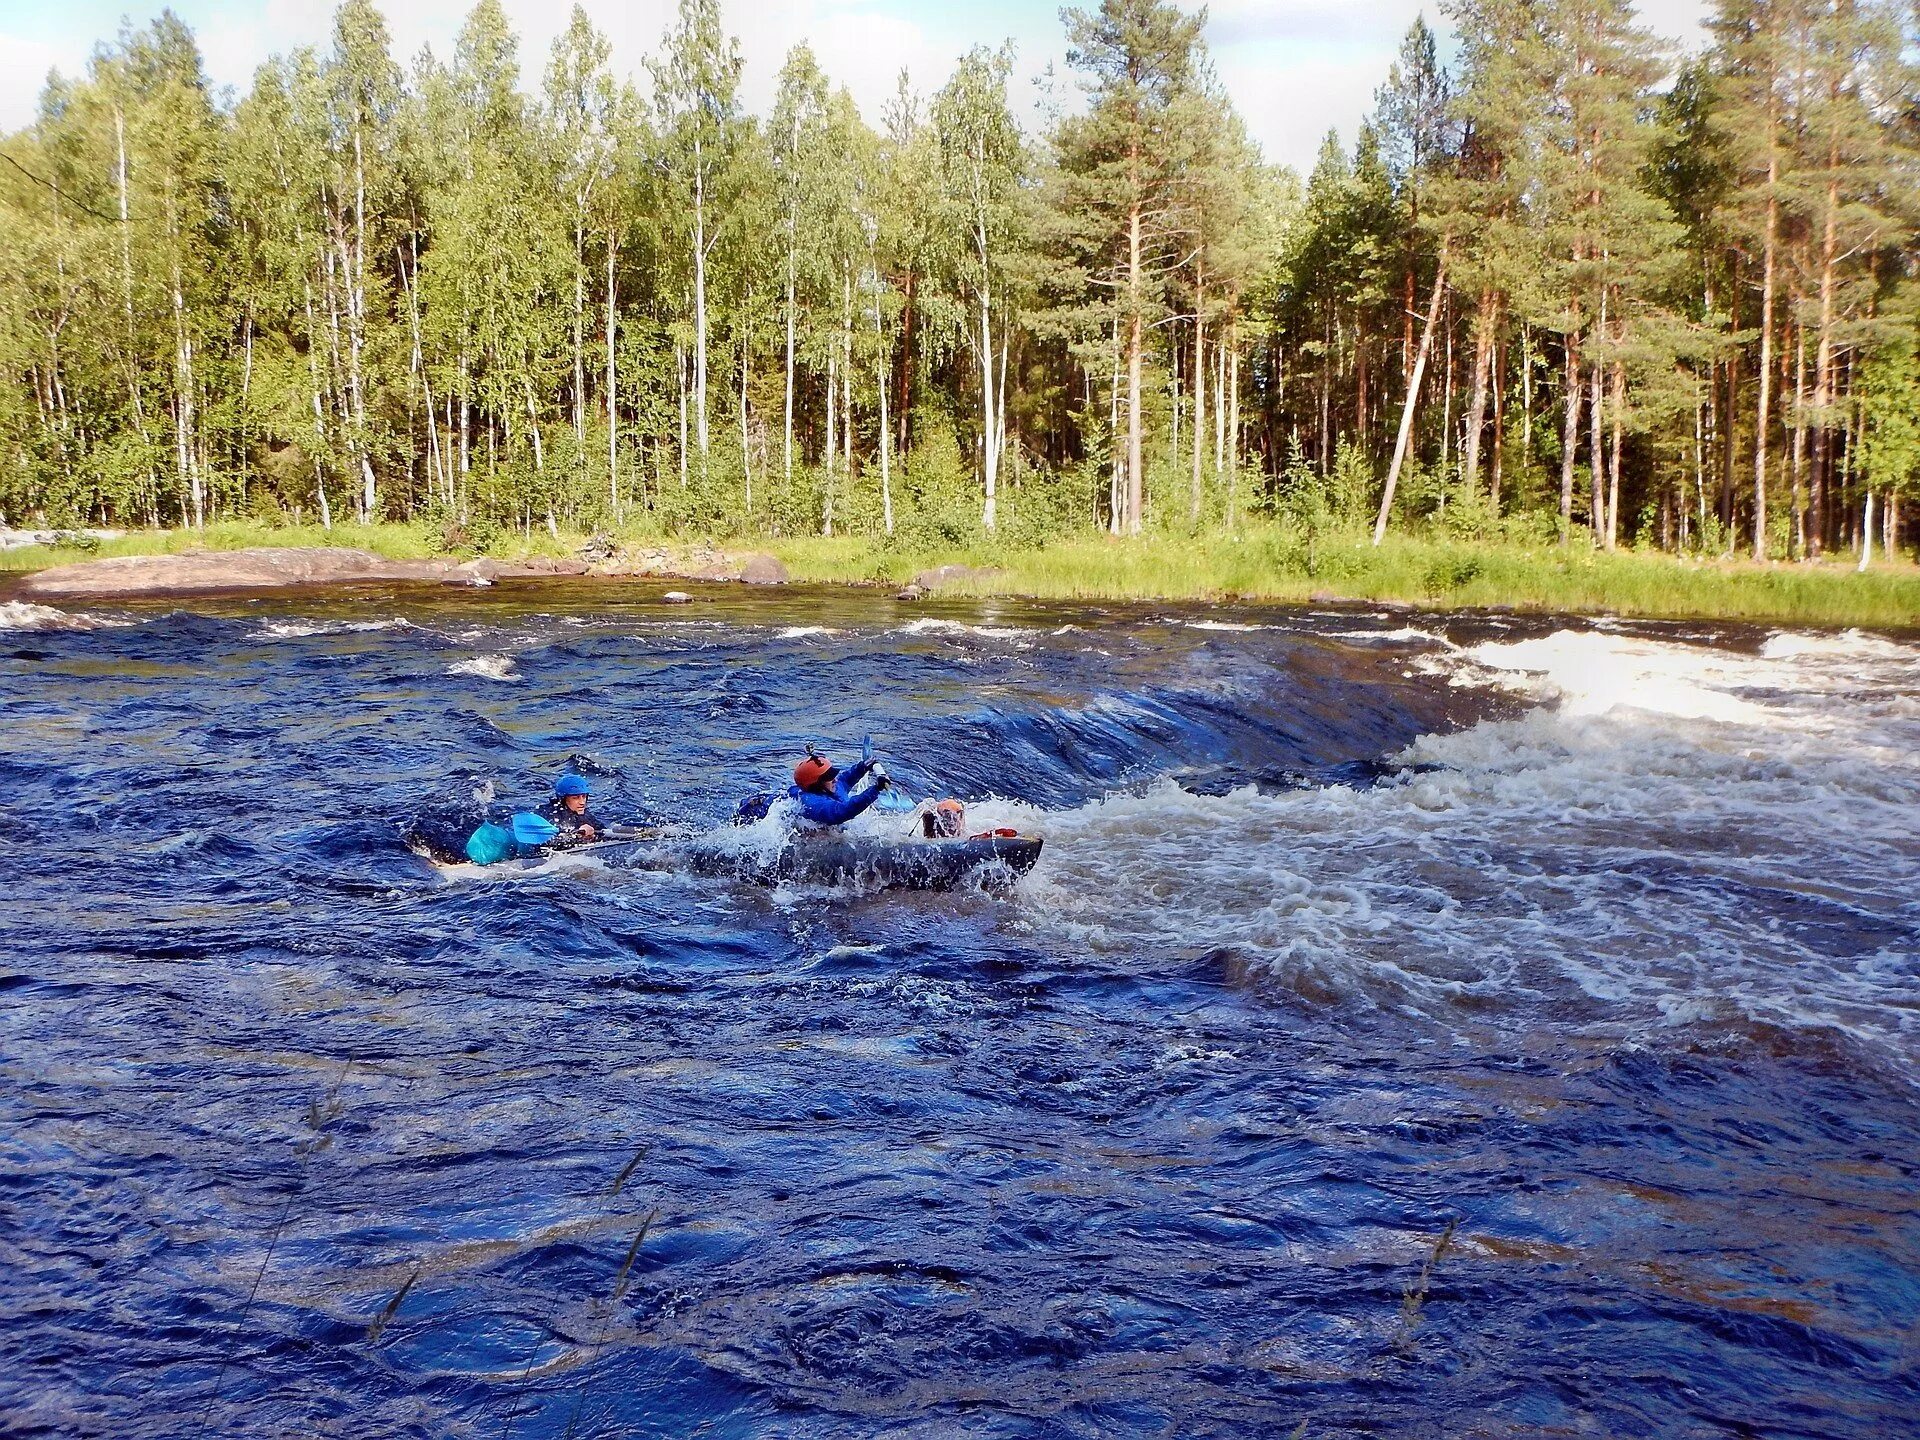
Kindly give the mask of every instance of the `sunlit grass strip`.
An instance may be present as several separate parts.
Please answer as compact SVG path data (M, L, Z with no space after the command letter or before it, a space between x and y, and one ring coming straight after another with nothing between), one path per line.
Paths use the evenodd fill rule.
M441 531L424 525L385 524L367 525L341 523L328 530L317 525L277 526L243 522L210 523L204 530L132 531L123 536L75 546L27 546L0 552L0 570L26 571L95 558L176 553L194 549L221 551L254 548L309 548L338 547L367 550L390 559L424 559L441 553Z
M1920 567L1880 563L1860 574L1849 555L1819 564L1712 561L1648 552L1599 553L1580 541L1563 548L1400 534L1376 549L1359 532L1318 532L1271 523L1232 536L1159 534L1131 541L1081 532L1037 548L1015 548L980 539L959 545L866 537L741 538L729 543L736 553L765 548L783 559L797 582L902 584L924 569L956 562L996 572L953 586L947 593L1081 600L1253 600L1302 603L1328 598L1401 602L1440 608L1503 606L1518 610L1880 627L1920 627ZM24 571L94 557L262 547L354 546L397 560L444 554L444 531L424 524L337 525L332 529L224 522L201 531L136 532L89 549L28 547L0 553L0 571ZM492 547L500 558L574 553L587 537L536 530L530 540L511 533ZM631 548L692 550L697 545L636 530L616 537Z
M1907 564L1855 573L1851 564L1777 565L1705 561L1631 552L1601 554L1577 546L1567 549L1394 537L1378 549L1356 538L1309 537L1277 528L1231 538L1069 539L1035 550L894 551L858 539L789 541L773 546L798 580L903 582L921 569L958 560L999 573L958 583L943 593L1000 594L1075 600L1251 600L1303 602L1329 598L1390 601L1442 608L1504 606L1520 610L1887 627L1920 626L1920 570Z

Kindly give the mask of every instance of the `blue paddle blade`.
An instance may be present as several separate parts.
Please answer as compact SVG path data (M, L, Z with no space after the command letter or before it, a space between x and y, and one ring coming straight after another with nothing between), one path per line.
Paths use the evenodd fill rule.
M891 813L905 813L916 808L916 802L910 797L891 787L882 791L874 805L878 810Z
M514 840L520 845L534 847L546 845L554 839L558 833L557 827L540 815L530 812L521 812L513 815L510 823Z

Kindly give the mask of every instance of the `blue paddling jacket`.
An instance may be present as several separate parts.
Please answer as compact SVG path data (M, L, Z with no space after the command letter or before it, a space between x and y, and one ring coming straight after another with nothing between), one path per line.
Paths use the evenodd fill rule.
M583 826L592 826L600 838L605 838L607 829L605 822L589 808L578 815L567 809L562 798L555 796L538 812L556 827L557 835L548 845L555 849L583 843L583 838L579 832Z
M830 782L832 794L803 789L796 784L789 787L787 794L797 805L802 820L815 825L830 826L845 824L872 806L884 787L878 779L865 789L856 789L872 769L873 761L864 759L844 771L836 772Z

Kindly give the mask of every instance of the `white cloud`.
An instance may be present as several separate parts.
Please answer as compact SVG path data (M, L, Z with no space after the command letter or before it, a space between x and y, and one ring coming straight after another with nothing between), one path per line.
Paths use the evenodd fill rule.
M1066 45L1055 5L1020 0L977 0L966 6L912 0L726 0L728 29L740 37L745 65L743 100L762 115L771 105L780 66L790 45L807 39L831 79L846 86L876 124L903 67L923 95L942 85L958 55L974 44L1017 43L1016 99L1030 119L1038 119L1042 73L1050 63L1062 67ZM1211 0L1207 33L1220 75L1269 159L1307 170L1330 125L1351 141L1414 16L1424 10L1431 25L1445 25L1435 0ZM261 61L300 44L326 46L332 5L308 0L171 0L200 40L212 81L244 92ZM48 68L79 74L94 43L110 37L95 6L81 3L65 24L45 9L15 25L0 8L0 131L29 123ZM676 0L587 0L587 11L613 44L615 68L645 84L645 65L672 19ZM471 0L386 1L396 57L407 67L424 44L445 60ZM552 41L570 19L568 0L503 0L519 38L523 87L538 89ZM1657 33L1699 44L1707 0L1645 0L1641 21ZM1065 83L1060 96L1073 104L1074 89Z

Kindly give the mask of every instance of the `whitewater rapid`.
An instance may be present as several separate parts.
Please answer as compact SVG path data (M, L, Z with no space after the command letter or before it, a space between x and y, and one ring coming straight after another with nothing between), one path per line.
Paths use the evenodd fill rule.
M1534 702L1525 714L1422 737L1391 758L1405 769L1377 786L1195 795L1168 778L1063 811L1005 804L973 807L976 820L1017 823L1048 836L1046 859L1020 890L1022 925L1106 955L1178 953L1224 961L1270 994L1311 1006L1396 1009L1460 1034L1486 1027L1538 1028L1545 1013L1563 1033L1656 1043L1676 1032L1707 1046L1784 1034L1815 1045L1838 1037L1886 1049L1911 1068L1920 1047L1920 648L1872 636L1775 634L1754 654L1596 631L1563 630L1540 638L1459 646L1421 631L1391 637L1418 647L1409 664L1438 684L1508 687Z
M1920 1119L1916 1048L1920 651L1915 638L1393 610L899 602L880 592L704 586L689 608L639 586L563 581L105 607L0 606L1 805L0 995L0 1432L28 1437L254 1434L696 1435L825 1440L973 1433L1012 1436L1791 1435L1880 1440L1912 1428ZM961 795L976 828L1010 822L1048 837L1041 864L1019 884L939 895L627 871L585 855L448 884L405 846L420 816L531 809L568 767L590 776L603 816L708 833L750 792L780 790L805 743L845 761L867 733L909 796ZM725 832L753 854L786 842L778 821ZM872 814L862 826L897 838L908 817Z

